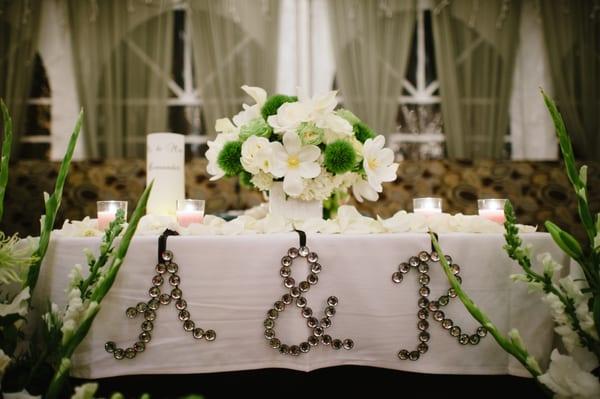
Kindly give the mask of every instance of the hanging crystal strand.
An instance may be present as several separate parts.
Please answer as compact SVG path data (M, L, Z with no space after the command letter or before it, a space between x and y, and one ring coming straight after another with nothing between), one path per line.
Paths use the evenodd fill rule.
M323 311L323 317L319 320L313 310L308 306L308 302L304 294L308 292L312 287L318 283L318 275L322 269L318 256L315 252L311 252L307 246L300 246L299 248L293 247L289 249L287 253L281 260L280 276L282 277L284 287L289 290L279 300L275 301L273 307L267 311L267 316L263 323L265 329L264 336L270 347L277 350L282 354L296 356L309 352L311 348L321 344L329 346L335 350L345 349L350 351L354 346L354 341L348 338L342 339L334 338L325 331L332 326L332 319L336 312L336 307L339 303L339 299L334 296L330 296ZM279 317L279 313L283 312L291 303L295 303L311 332L306 340L296 345L290 345L283 343L276 335L275 328L276 324L275 320ZM310 272L305 280L297 284L291 276L291 268L295 258L305 258L310 268Z
M439 256L434 250L430 253L423 251L416 256L410 257L408 261L400 263L397 271L392 274L392 281L398 285L404 280L404 276L412 269L418 270L417 279L419 286L418 294L419 294L417 318L418 342L416 349L411 351L402 348L397 355L400 360L410 360L415 361L428 351L431 336L428 330L430 326L428 319L431 317L435 322L440 323L443 329L448 331L451 336L456 338L461 345L477 345L483 337L487 336L487 330L483 327L478 327L474 333L470 335L463 332L461 328L452 321L441 309L449 304L450 300L457 296L455 290L450 288L436 300L430 299L431 291L429 287L431 279L429 273L430 269L429 262L439 262ZM460 275L460 266L454 263L449 255L445 257L459 283L462 282Z

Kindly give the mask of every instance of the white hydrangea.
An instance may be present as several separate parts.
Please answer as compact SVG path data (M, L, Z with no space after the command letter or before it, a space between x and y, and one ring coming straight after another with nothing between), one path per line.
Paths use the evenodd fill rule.
M258 172L258 173L252 176L251 182L255 187L261 191L268 191L271 187L273 183L273 177L271 174L262 172Z

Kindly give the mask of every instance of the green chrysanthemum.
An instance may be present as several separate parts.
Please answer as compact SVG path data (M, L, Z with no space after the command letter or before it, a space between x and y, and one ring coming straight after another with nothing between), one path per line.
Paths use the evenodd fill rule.
M306 145L312 144L313 145L319 145L323 141L324 131L323 129L317 127L314 123L310 122L303 122L298 129L297 132L303 144Z
M242 171L239 175L239 177L240 185L247 188L254 188L254 186L251 180L253 176L253 175L246 171Z
M275 115L277 111L281 105L287 102L295 102L299 99L295 96L289 96L278 94L270 97L267 100L264 104L261 110L261 113L264 119L267 120L268 116Z
M349 110L343 108L336 111L336 114L341 117L347 121L352 125L354 125L361 122L359 118Z
M239 136L243 142L251 136L257 136L262 137L269 138L272 133L272 129L263 118L259 117L250 121L246 124L241 127Z
M221 151L218 156L217 161L218 166L224 171L227 176L235 176L239 174L244 170L241 164L241 155L242 143L239 141L231 141L226 143Z
M370 127L368 127L365 123L361 122L359 122L353 125L353 131L355 135L356 138L362 143L363 143L368 139L372 138L371 139L375 137L375 134Z
M356 154L352 146L349 142L342 140L337 140L328 145L325 150L324 157L324 164L327 170L332 173L339 174L352 170L356 162Z

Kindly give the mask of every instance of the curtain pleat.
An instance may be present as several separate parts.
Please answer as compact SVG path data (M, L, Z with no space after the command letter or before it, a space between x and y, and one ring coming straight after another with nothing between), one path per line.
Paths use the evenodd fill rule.
M572 140L577 157L583 159L598 159L600 154L600 14L595 8L596 2L581 0L558 3L550 1L540 2L545 40L548 51L550 66L556 98Z
M106 0L95 2L68 0L68 16L72 40L79 99L86 113L84 125L88 157L144 157L146 148L145 137L148 133L166 130L168 112L167 103L169 95L168 83L171 77L173 38L173 13L169 3L165 0L150 2L138 0Z
M399 100L411 46L416 17L415 10L415 2L410 0L395 0L386 2L384 8L382 2L370 1L329 0L329 11L336 64L336 78L345 107L349 109L379 133L386 135L395 131Z
M36 54L41 11L41 0L24 1L20 0L0 0L0 96L6 103L13 121L13 153L12 158L17 159L19 140L23 132L27 107L27 102L30 93L35 55ZM0 119L0 135L3 135L3 126Z
M195 80L198 86L209 137L215 137L214 124L217 119L224 117L231 117L240 111L240 107L243 100L243 93L240 88L244 84L263 87L272 95L276 81L279 4L278 0L231 0L225 1L203 0L189 0L188 4L191 10L192 39L195 64Z
M504 140L508 131L510 98L515 56L518 43L520 8L513 4L499 0L455 0L447 4L441 0L433 8L432 16L436 64L442 100L442 112L448 157L461 159L492 158L497 159L503 156Z

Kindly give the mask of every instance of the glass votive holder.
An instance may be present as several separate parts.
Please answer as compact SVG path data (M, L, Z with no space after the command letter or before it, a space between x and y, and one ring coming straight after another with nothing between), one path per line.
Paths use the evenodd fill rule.
M507 200L505 199L478 199L478 212L480 216L487 219L501 224L505 222L504 207Z
M183 227L187 227L193 223L202 223L204 214L205 204L205 200L189 199L185 199L183 200L177 200L176 205L176 216L178 224Z
M442 213L442 199L435 197L425 197L421 198L413 198L413 209L414 213L422 214L428 216Z
M116 216L117 210L121 209L124 211L124 215L125 221L127 218L127 201L117 201L112 200L108 201L97 201L97 210L98 230L106 230L111 222L115 220Z

